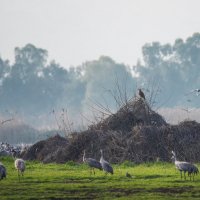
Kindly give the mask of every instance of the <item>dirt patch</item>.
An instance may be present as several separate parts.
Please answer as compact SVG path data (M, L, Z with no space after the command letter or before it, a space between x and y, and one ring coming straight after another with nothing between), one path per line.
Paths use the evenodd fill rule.
M160 193L175 194L180 194L191 191L193 188L193 186L184 186L186 187L182 186L184 187L179 187L167 188L163 188L165 187L157 188L150 191L152 192Z
M176 194L181 194L186 192L190 192L193 188L193 186L184 186L186 187L181 187L165 188L164 187L153 189L137 188L130 189L120 188L111 189L108 191L114 194L114 195L118 197L126 195L126 196L140 193L144 194L145 193L158 193L171 195Z
M114 189L110 189L109 192L114 193L115 196L122 196L127 195L127 196L132 194L141 193L142 191L142 193L146 191L148 191L143 188L136 188L130 189L120 188L116 188Z

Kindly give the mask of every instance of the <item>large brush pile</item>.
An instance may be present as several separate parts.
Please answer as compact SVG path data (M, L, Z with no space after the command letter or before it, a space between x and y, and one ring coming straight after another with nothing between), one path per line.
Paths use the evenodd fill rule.
M137 125L153 125L160 126L165 125L167 124L163 118L158 114L152 110L150 108L148 104L141 98L137 98L132 101L128 103L124 106L116 113L110 116L101 122L89 128L96 130L106 130L104 131L110 130L123 131L127 132L131 131L132 128Z
M35 144L28 149L29 150L25 152L21 155L24 159L33 160L39 160L45 162L43 163L55 162L60 163L64 162L63 159L64 150L68 144L68 140L58 135L55 136L50 138L49 139L40 141Z
M64 138L56 136L45 141L38 142L24 154L24 159L36 159L45 162L57 162L62 163L70 160L81 161L84 148L86 151L87 157L92 157L98 159L100 158L100 149L104 149L105 158L113 163L120 163L126 160L129 160L137 163L149 161L170 161L171 155L170 153L173 149L177 154L178 158L182 160L195 161L200 161L200 156L199 152L200 146L200 124L196 122L192 121L183 122L178 125L168 125L161 116L152 110L151 110L146 101L141 98L137 98L128 103L117 112L106 119L97 124L92 126L86 131L79 133L73 133L67 140ZM50 140L59 145L49 144ZM57 140L64 141L63 142L57 142Z

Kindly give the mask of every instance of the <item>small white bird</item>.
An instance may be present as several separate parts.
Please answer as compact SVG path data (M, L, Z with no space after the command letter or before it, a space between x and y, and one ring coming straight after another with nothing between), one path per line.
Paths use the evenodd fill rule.
M16 159L14 164L16 169L17 169L18 173L18 177L20 181L20 175L23 176L24 176L24 172L26 168L25 163L26 162L22 159Z

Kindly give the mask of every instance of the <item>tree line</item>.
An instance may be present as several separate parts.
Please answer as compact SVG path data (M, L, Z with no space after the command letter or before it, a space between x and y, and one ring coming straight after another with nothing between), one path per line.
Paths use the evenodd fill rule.
M92 102L110 110L115 111L122 101L133 96L137 88L142 88L153 104L168 107L180 105L191 107L199 107L200 103L198 96L192 90L200 87L200 33L195 33L185 40L179 38L175 40L174 44L161 44L158 42L147 43L142 48L142 59L132 66L128 66L122 63L117 63L111 58L107 56L101 56L98 60L88 61L78 66L72 67L62 66L55 61L47 62L48 56L48 51L37 47L32 44L28 44L23 47L16 47L14 51L15 55L15 62L12 64L7 60L0 58L0 108L1 115L6 115L6 112L17 112L19 116L26 118L32 116L36 117L49 113L53 110L57 110L67 108L70 116L77 116L78 113L88 112L88 106ZM155 93L153 96L152 91Z

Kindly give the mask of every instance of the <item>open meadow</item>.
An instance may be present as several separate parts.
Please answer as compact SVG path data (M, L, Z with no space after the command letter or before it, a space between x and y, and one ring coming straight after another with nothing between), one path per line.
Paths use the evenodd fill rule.
M114 171L114 175L105 175L104 172L97 170L95 175L91 175L88 166L84 164L78 164L73 162L69 162L65 164L43 164L38 162L26 161L26 169L24 177L23 176L19 182L17 172L14 167L14 163L12 158L5 157L1 157L0 160L7 168L7 178L0 181L0 200L7 199L200 199L200 177L196 176L194 181L190 181L188 177L186 181L180 179L180 175L173 163L165 163L161 162L140 164L137 165L129 162L125 162L120 165L113 165ZM128 172L132 177L126 177L126 172Z

